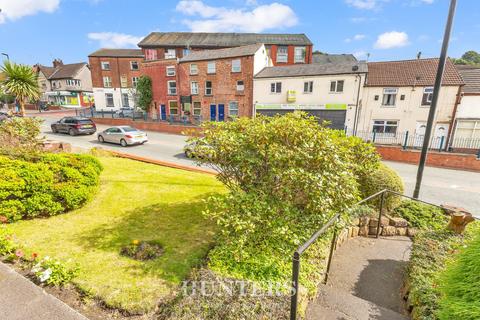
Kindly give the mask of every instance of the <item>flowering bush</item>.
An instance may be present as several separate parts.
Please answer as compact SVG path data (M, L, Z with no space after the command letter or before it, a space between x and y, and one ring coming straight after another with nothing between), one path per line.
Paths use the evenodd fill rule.
M16 252L17 248L17 244L13 241L12 234L4 228L0 226L0 256L7 256L12 255Z
M43 284L55 286L61 286L65 284L70 282L78 273L78 268L76 267L73 268L69 267L64 263L56 259L51 258L47 256L35 264L31 271L39 282Z

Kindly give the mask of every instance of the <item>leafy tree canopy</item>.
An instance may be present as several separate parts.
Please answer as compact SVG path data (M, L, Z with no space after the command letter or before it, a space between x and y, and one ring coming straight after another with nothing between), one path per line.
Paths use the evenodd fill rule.
M152 82L150 78L150 77L144 75L139 78L137 83L136 90L137 106L142 109L142 110L147 111L152 101L153 94L152 93Z
M475 51L471 50L466 52L458 59L452 59L456 65L480 65L480 53L479 53Z

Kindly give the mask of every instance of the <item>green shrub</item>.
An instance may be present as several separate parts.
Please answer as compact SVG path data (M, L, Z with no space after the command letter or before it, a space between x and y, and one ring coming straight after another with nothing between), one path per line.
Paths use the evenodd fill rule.
M480 236L477 234L475 238L466 246L460 248L460 251L453 261L447 265L446 271L441 275L439 284L441 296L438 317L441 320L453 319L472 320L480 319Z
M200 138L192 138L198 162L211 166L219 171L218 179L229 188L230 195L210 199L210 209L204 213L220 226L219 245L211 251L209 266L222 275L258 281L289 279L291 270L291 256L296 247L303 243L329 219L338 212L346 212L349 207L359 200L358 179L360 175L367 175L378 166L378 157L373 146L355 138L347 138L344 133L320 126L315 119L303 113L291 113L286 115L271 117L259 116L254 119L240 118L234 121L222 123L208 123L204 125L204 135ZM317 252L311 248L308 252L315 252L310 259L302 260L302 268L307 271L318 270L318 264L314 264L322 255L322 247ZM316 277L305 277L312 283Z
M403 194L404 190L403 182L400 176L392 169L385 164L381 163L375 171L361 175L360 182L360 187L363 199L384 189L391 190ZM401 197L391 194L386 194L384 200L384 208L389 211L395 208L401 201ZM378 207L380 202L380 196L368 202L370 206Z
M15 160L5 157L0 157L0 174L4 179L0 180L0 198L4 199L0 204L0 215L5 217L10 221L15 221L24 218L33 218L39 216L49 216L54 215L78 208L88 201L94 193L98 185L101 166L96 158L86 155L62 154L40 154L34 162L23 160Z
M0 256L5 256L14 254L18 247L16 243L13 240L11 232L7 231L8 230L4 227L0 226Z
M38 262L33 266L32 271L35 277L40 283L53 286L62 286L70 282L77 275L79 270L78 267L70 267L65 263L59 260L51 258L47 256Z
M422 229L433 229L437 230L444 229L447 225L449 219L448 218L443 209L430 205L422 203L417 201L405 200L397 207L393 210L393 215L401 217L407 220L410 226Z

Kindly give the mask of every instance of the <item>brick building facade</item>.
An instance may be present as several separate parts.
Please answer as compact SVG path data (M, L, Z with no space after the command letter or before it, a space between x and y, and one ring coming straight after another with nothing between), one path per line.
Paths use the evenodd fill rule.
M137 49L101 49L89 55L89 62L91 73L93 90L96 108L100 110L114 110L123 107L134 107L134 93L135 83L142 74L141 68L143 59L143 54L141 50Z

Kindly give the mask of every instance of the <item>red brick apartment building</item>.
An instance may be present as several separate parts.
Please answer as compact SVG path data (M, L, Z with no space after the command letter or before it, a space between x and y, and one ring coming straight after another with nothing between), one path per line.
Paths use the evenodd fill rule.
M251 116L253 105L253 75L262 69L254 68L254 60L260 65L265 66L269 64L286 65L298 63L307 64L312 62L312 42L303 34L268 34L234 33L166 33L152 32L137 45L142 48L145 58L142 67L142 73L152 78L153 96L151 115L166 120L184 115L213 120L223 121L226 117L238 115L243 116ZM232 60L235 56L241 58L241 72L220 73L220 70L232 70ZM194 61L198 59L197 67L199 74L191 74L186 64ZM218 70L211 74L206 74L210 59L212 64L218 64ZM261 53L255 54L254 50L259 50L262 43L263 53L270 58L266 65ZM237 88L237 81L245 78L243 94ZM199 94L191 94L192 81L197 86ZM207 84L212 86L212 93L207 93ZM243 87L239 82L239 88Z
M89 63L91 72L93 91L96 108L100 110L117 110L122 107L134 107L134 95L133 90L139 77L142 75L141 66L143 59L143 54L141 49L100 49L89 55Z

